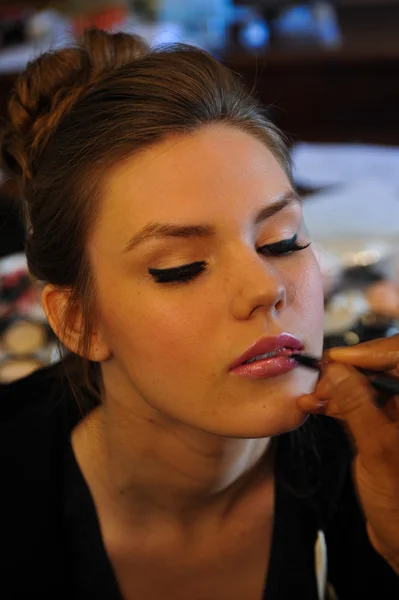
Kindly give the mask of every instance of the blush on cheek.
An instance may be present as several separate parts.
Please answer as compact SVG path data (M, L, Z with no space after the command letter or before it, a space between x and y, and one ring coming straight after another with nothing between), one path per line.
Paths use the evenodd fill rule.
M159 370L165 369L172 370L193 364L198 353L198 346L201 341L198 336L199 329L194 321L195 313L178 310L175 303L173 309L164 302L158 305L151 301L146 302L141 298L136 303L131 298L128 305L124 299L115 302L107 302L101 312L101 317L108 342L114 354L125 362L134 362L142 367L151 369L155 364Z
M302 323L302 329L307 338L312 341L313 351L321 351L323 339L324 303L322 280L320 270L317 262L312 252L309 252L293 274L291 272L291 280L288 288L289 292L288 303L294 307L295 313Z
M303 309L309 328L309 332L314 341L318 344L318 348L321 353L323 344L324 310L324 295L321 275L317 264L316 263L306 279L305 277L306 286L303 292Z
M293 262L290 269L285 275L285 287L289 303L295 302L304 306L313 307L316 309L323 305L323 291L321 273L317 262L313 254L310 249L303 252L308 253L306 257L297 257L303 260Z

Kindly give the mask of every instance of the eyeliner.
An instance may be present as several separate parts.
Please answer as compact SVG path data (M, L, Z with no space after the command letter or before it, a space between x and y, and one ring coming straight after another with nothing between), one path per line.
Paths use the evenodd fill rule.
M366 376L371 385L379 392L383 392L384 396L378 398L378 405L381 407L387 402L390 396L399 395L399 380L388 375L381 374L381 372L368 369L364 369L357 367L355 367L359 372ZM290 356L294 359L302 366L320 372L323 370L324 363L323 363L322 359L308 355L295 353Z

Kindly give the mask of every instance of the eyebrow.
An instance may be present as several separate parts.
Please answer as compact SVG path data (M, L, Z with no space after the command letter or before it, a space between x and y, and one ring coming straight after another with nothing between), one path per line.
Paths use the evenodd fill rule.
M159 239L171 237L186 238L203 238L215 236L215 228L209 224L186 225L180 225L164 223L150 223L132 237L126 245L124 251L127 252L135 248L140 244L151 239ZM259 211L254 218L254 224L257 225L275 215L294 203L301 203L301 199L294 190L289 190L281 195L273 202Z

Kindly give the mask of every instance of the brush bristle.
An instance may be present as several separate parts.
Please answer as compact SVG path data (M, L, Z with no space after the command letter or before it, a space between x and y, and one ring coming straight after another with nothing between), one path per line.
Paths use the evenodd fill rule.
M291 357L293 358L301 365L308 368L320 371L321 369L321 360L315 357L309 355L303 354L292 354Z

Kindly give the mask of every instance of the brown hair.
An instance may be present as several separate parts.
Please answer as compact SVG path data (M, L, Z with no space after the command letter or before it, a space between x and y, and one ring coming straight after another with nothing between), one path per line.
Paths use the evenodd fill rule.
M89 395L99 398L101 391L100 366L82 357L87 356L95 310L95 283L85 251L85 244L100 207L101 182L105 172L118 161L172 134L189 133L211 123L228 123L248 132L264 142L291 177L289 154L280 134L235 75L204 51L185 45L177 45L150 50L141 38L121 33L112 35L98 30L86 32L80 45L44 54L29 64L18 80L8 106L9 119L2 138L2 163L8 174L18 177L21 185L21 205L26 227L26 253L30 271L36 279L70 290L70 301L64 316L65 327L75 307L80 306L83 312L84 330L75 366L69 374L76 395L81 400Z

